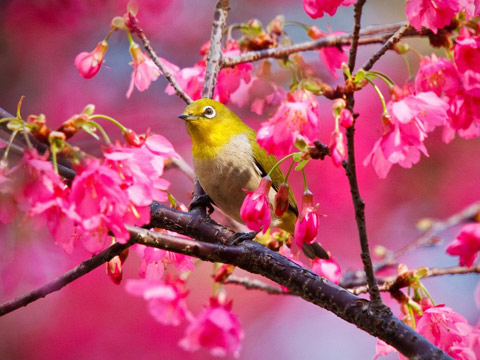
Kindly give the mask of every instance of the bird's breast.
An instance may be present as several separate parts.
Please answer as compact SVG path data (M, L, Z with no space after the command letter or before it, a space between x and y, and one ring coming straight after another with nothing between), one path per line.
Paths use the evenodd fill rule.
M242 222L240 216L240 208L246 194L242 189L252 191L257 188L261 179L261 172L255 164L252 147L246 134L240 134L232 137L230 141L220 149L217 156L211 159L201 159L195 158L193 160L195 171L200 183L205 191L219 208L236 220Z

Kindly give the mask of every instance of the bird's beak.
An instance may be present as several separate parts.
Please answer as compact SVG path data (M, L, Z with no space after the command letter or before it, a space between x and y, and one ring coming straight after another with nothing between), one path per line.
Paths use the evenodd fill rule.
M196 116L189 114L188 114L183 113L178 116L180 119L188 121L188 120L192 120L196 119Z

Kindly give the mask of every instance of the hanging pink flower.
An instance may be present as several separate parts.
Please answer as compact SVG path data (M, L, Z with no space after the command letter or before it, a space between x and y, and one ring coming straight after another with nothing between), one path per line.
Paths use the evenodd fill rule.
M304 243L310 244L314 242L318 232L318 226L319 216L317 212L318 204L314 205L313 202L313 194L308 190L304 192L302 199L302 205L299 216L295 225L294 236L297 244L301 249Z
M336 79L338 79L338 75L335 69L341 69L341 64L348 61L348 54L345 52L344 47L331 46L329 47L324 47L320 48L319 53L320 59L324 65L327 71ZM341 31L327 33L322 31L314 26L309 27L308 35L313 39L318 39L323 38L329 36L336 36L341 35L346 33Z
M447 116L448 105L433 92L426 92L415 95L410 95L398 101L388 103L387 108L392 117L384 117L383 122L384 128L384 132L382 136L375 144L371 152L364 161L364 166L371 162L377 174L381 178L385 178L393 164L398 164L403 167L409 168L420 160L420 152L427 156L429 155L423 143L427 136L427 133L433 130L437 126L445 125L448 115Z
M242 204L240 211L240 215L242 219L246 224L249 229L256 231L265 231L269 228L271 221L270 204L268 195L271 187L272 181L270 177L266 176L261 181L258 188L252 192L244 190L247 194Z
M108 243L107 241L110 237L108 233L110 230L115 236L117 241L121 243L126 243L130 237L129 233L124 224L124 217L128 209L129 203L129 197L126 191L122 187L122 181L116 172L110 168L101 164L97 159L90 159L84 168L78 168L77 175L72 184L69 198L79 216L78 229L83 244L89 252L96 253L102 251Z
M90 53L82 52L75 57L74 63L78 70L80 75L86 79L90 79L97 74L104 60L105 54L108 48L108 44L105 39L97 44L96 48Z
M352 4L356 2L356 0L331 0L333 1L327 0L303 0L303 4L305 12L311 17L315 19L316 18L323 17L325 12L331 16L335 15L337 10L340 5L346 6L350 6Z
M140 297L147 301L149 313L155 320L164 325L170 325L177 326L187 317L191 316L186 306L185 298L187 294L184 290L184 282L180 280L172 281L165 281L139 280L129 279L126 283L125 289L129 294Z
M460 233L454 241L450 243L446 250L447 253L454 256L459 256L459 262L461 266L466 266L471 267L477 255L480 250L480 224L475 223L473 224L467 224L462 228Z
M415 89L419 92L423 91L424 92L432 91L439 97L445 94L448 96L453 96L460 90L459 75L457 70L452 62L444 58L439 58L433 53L431 57L425 56L420 61L420 66L415 79Z
M343 133L339 131L335 131L332 133L331 140L329 146L330 155L335 166L339 167L343 165L342 164L345 158L345 153L346 153Z
M407 0L407 3L405 11L409 22L417 31L422 31L422 26L431 30L436 34L439 28L442 28L449 25L454 16L459 12L460 8L459 0Z
M128 98L130 97L133 91L134 86L141 92L149 88L151 82L156 80L160 74L160 72L158 68L153 61L149 58L148 54L144 54L138 44L134 43L130 46L130 51L133 61L129 63L134 69L132 73L131 80L129 87L127 91L126 96Z
M297 90L293 94L287 93L286 97L273 116L267 122L263 122L257 136L257 140L262 147L269 153L279 156L284 156L290 153L297 138L300 134L309 144L318 138L319 130L319 123L318 104L314 96L310 92L302 90Z
M218 299L211 298L209 306L202 310L195 319L191 321L185 332L185 336L180 340L179 345L184 349L192 352L197 350L201 347L207 348L213 356L224 356L228 354L232 354L238 358L244 333L237 318L231 311L231 303L224 305L220 303Z

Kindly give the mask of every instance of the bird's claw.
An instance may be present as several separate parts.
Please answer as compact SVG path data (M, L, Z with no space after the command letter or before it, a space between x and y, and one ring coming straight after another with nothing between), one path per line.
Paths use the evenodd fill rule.
M189 211L194 210L192 209L200 207L202 208L206 208L207 210L208 215L210 215L213 213L214 209L212 205L213 202L210 197L206 194L202 194L202 195L195 196L189 206Z

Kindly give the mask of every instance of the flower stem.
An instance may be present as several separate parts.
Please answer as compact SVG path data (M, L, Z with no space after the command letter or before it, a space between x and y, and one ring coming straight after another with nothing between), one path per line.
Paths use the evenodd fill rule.
M286 156L276 163L268 173L267 176L271 176L274 170L282 163L286 160L294 156L297 153L292 153Z

